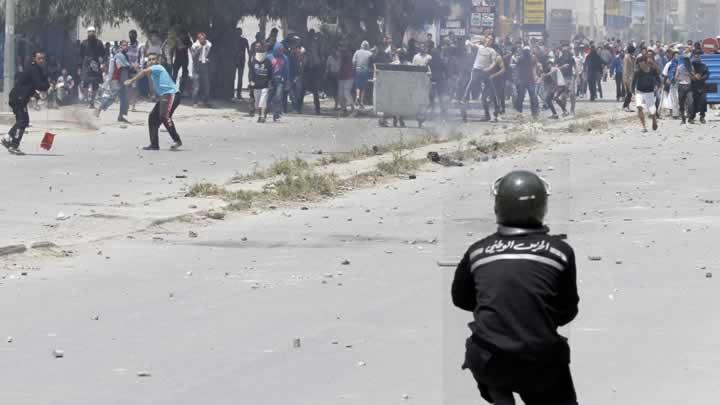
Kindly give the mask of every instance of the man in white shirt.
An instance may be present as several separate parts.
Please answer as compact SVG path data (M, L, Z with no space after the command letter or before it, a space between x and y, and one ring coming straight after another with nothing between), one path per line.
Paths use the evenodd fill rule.
M201 101L206 107L210 107L209 103L210 83L210 58L212 43L206 38L206 33L198 33L196 42L192 45L191 52L193 60L193 107L198 107Z
M428 67L432 59L431 55L427 53L427 45L423 42L420 47L420 50L418 54L414 56L412 63L413 65L420 66Z
M485 112L485 122L491 119L489 111L489 101L492 101L494 108L494 118L497 122L499 111L499 107L495 89L490 75L495 68L498 55L494 49L487 46L487 41L484 37L480 37L469 45L477 49L476 57L474 62L470 80L466 87L463 99L463 103L467 103L472 89L479 82L482 86L482 101Z

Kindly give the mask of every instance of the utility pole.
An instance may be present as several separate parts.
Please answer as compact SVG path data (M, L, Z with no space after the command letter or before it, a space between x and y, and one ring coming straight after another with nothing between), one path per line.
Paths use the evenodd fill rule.
M3 91L5 98L5 102L2 103L4 107L7 103L8 96L14 84L15 68L15 4L16 0L5 0L5 35L4 58L4 72Z
M592 40L595 40L597 35L596 25L595 12L595 2L594 0L590 0L589 20L590 24L590 35Z
M652 10L651 0L646 0L646 27L647 31L646 34L647 38L646 38L648 45L652 41L651 34L651 26L653 21Z

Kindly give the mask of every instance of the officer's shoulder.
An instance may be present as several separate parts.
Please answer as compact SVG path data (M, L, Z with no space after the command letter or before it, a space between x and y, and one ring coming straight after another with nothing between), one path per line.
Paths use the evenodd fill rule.
M557 248L567 253L574 253L573 249L567 240L568 236L565 234L548 234L547 237L551 240L553 245Z

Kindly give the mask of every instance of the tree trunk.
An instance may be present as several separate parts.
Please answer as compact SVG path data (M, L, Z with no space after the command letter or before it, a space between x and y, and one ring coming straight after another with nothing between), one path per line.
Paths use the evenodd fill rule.
M263 36L263 38L266 38L267 36L267 17L264 16L259 18L259 32L261 32Z
M300 14L289 15L287 18L287 29L288 33L293 33L305 38L307 34L307 27L308 15L299 13Z
M233 97L235 82L235 67L234 54L236 45L233 41L237 38L236 27L236 23L231 20L227 21L222 20L214 22L209 34L209 38L212 43L212 55L211 60L213 64L211 71L211 96L216 99L229 100Z
M378 45L382 43L382 32L378 23L378 18L372 16L364 20L366 29L366 36L368 41L373 45Z
M346 16L341 18L341 28L342 36L350 41L350 47L355 48L360 46L360 41L364 40L364 33L361 27L361 19L357 17Z
M384 33L391 36L393 44L400 45L402 44L403 39L407 25L402 20L402 10L403 4L402 0L386 0L385 4L384 23Z

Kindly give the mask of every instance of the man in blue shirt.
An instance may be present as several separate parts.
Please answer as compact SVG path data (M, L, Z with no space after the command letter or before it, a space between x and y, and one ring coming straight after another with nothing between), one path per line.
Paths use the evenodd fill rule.
M625 97L625 89L623 83L623 70L624 52L620 51L613 59L612 63L610 67L610 75L615 78L616 86L616 101L622 101Z
M125 82L125 86L129 87L135 82L147 76L151 76L153 85L153 89L158 99L158 101L149 116L149 125L150 145L143 148L144 150L155 151L159 150L159 129L161 122L167 130L174 142L170 149L174 151L178 149L182 146L182 142L171 117L181 102L181 94L172 78L163 66L159 64L159 58L157 54L150 54L148 57L148 63L149 67L141 71L133 78Z

